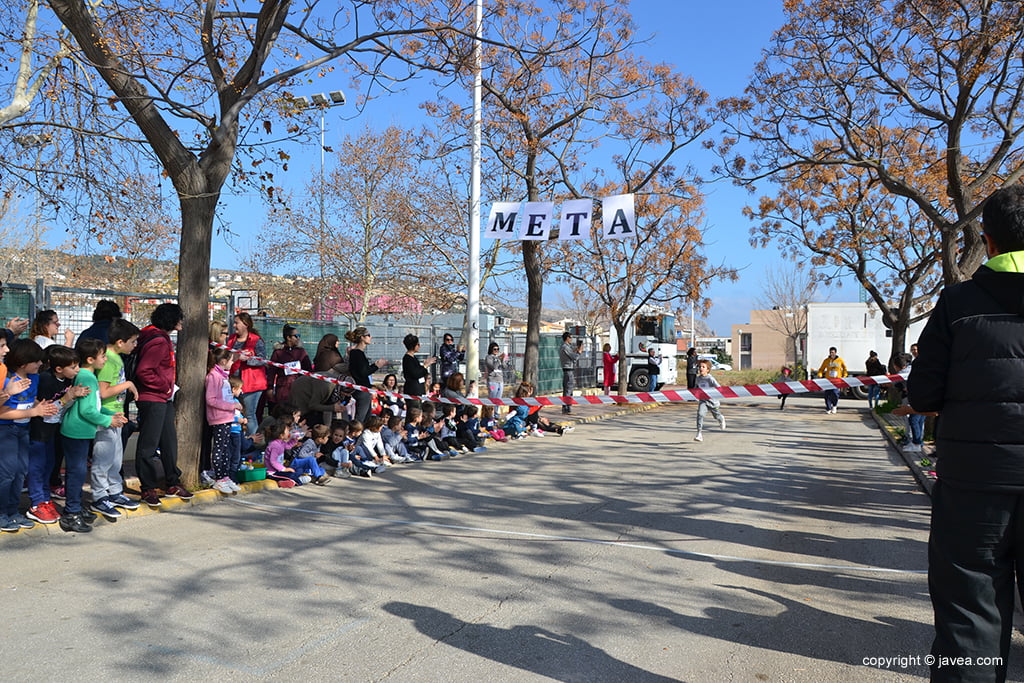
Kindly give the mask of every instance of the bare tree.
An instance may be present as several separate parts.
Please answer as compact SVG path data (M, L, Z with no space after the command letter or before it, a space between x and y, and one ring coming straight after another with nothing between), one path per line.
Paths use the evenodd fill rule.
M801 264L793 264L788 267L776 266L767 269L763 280L761 293L755 298L754 303L758 309L766 312L763 320L768 327L786 337L788 347L786 355L786 362L795 364L805 360L800 357L800 338L807 333L807 304L811 302L817 288L817 283L810 271L804 269Z

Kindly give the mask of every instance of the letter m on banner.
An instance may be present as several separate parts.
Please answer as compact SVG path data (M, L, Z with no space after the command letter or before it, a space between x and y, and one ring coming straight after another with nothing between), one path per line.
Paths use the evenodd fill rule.
M517 234L516 225L519 212L520 202L494 202L492 206L483 237L491 239L510 239L515 238Z

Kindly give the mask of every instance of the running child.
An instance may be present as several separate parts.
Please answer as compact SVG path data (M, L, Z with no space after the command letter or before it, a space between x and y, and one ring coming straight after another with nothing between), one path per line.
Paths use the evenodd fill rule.
M720 405L717 399L709 398L699 400L697 415L697 432L694 438L695 441L702 441L704 420L708 410L717 420L722 430L726 430L726 421L720 410ZM704 390L721 386L711 374L711 362L707 359L699 359L698 364L698 371L695 388Z

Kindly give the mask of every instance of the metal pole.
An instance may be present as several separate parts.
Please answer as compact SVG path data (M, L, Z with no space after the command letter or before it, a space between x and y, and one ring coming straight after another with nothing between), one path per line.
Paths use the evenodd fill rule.
M467 300L466 360L467 366L467 380L479 380L479 364L480 234L481 139L482 135L482 51L483 9L482 0L476 0L474 68L474 98L472 156L470 222L469 249L469 278Z
M325 209L324 186L325 150L325 109L321 108L320 132L321 152L320 156L319 191L319 222L321 235L322 237L325 229ZM323 274L321 268L321 278Z

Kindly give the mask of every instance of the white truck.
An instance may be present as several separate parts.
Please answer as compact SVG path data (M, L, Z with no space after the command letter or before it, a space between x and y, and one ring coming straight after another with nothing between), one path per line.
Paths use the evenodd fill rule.
M807 308L807 330L804 350L807 368L811 372L816 371L827 356L830 347L836 347L838 354L846 363L850 375L866 375L866 361L872 349L877 352L883 364L887 363L891 349L891 333L883 324L880 311L869 303L808 303ZM911 325L907 335L907 347L919 337L927 320L923 320ZM866 398L867 394L863 387L856 387L844 392L857 398Z
M675 325L675 318L671 311L658 307L648 306L641 309L626 327L625 340L627 363L628 390L642 392L653 391L665 385L673 385L677 383L677 347ZM642 343L645 349L655 347L662 358L658 380L658 387L651 387L651 377L648 367L648 352L640 349ZM617 353L617 336L612 329L609 340L613 353ZM599 371L603 373L603 364L599 364ZM599 378L599 385L604 381Z

